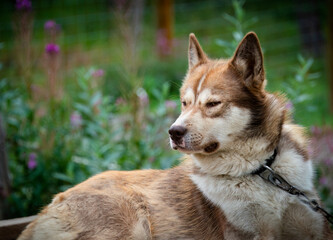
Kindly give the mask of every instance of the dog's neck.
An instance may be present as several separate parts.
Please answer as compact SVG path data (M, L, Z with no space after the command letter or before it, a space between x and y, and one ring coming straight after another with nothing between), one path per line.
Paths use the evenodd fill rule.
M251 139L246 142L239 141L234 143L233 147L226 151L220 151L213 155L209 155L195 154L191 155L195 165L199 168L202 173L214 176L226 175L234 177L238 177L250 174L261 166L265 161L268 158L273 154L274 150L270 151L266 151L270 144L266 139L262 138L263 139Z
M192 154L191 157L193 160L195 165L199 168L202 173L214 176L226 175L234 177L238 177L250 174L264 164L266 159L273 155L274 151L278 146L279 141L281 134L282 126L285 119L285 114L284 103L272 95L267 95L267 99L266 116L261 126L257 127L261 129L255 134L253 134L253 129L246 130L227 146L215 153L210 155L200 154Z

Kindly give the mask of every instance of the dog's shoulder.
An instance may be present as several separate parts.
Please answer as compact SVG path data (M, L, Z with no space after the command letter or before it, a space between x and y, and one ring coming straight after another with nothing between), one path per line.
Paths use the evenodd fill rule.
M294 185L302 190L310 193L314 191L313 181L314 173L313 164L309 156L309 140L304 128L297 125L291 123L283 124L278 150L278 154L276 162L273 165L274 170L290 181L290 183Z
M306 132L305 128L298 125L291 123L287 122L283 125L281 133L280 142L279 144L281 148L286 149L292 149L296 151L298 155L302 156L302 157L304 161L308 161L309 160L309 156L308 152L309 148L309 138Z

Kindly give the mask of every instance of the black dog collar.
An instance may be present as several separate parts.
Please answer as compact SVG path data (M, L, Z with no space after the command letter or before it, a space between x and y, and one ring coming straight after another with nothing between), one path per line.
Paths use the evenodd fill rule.
M276 158L277 154L277 149L275 149L273 155L272 155L267 159L266 159L264 164L260 166L260 168L252 172L251 174L256 175L258 175L265 171L267 168L265 166L271 167L271 166L274 162Z

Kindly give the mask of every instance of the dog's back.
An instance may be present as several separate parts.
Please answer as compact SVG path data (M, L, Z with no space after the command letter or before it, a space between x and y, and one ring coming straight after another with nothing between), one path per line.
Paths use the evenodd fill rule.
M227 225L225 218L220 210L208 201L195 186L188 176L192 167L186 164L166 171L150 170L123 172L110 171L97 175L69 190L56 196L50 205L39 214L38 219L27 228L19 240L38 239L156 239L220 239Z

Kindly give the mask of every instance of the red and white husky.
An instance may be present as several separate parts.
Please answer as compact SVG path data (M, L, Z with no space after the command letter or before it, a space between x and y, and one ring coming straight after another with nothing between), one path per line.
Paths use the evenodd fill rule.
M277 154L271 168L312 199L319 201L313 183L313 166L307 154L307 140L303 134L303 129L289 121L283 97L265 91L265 77L262 52L256 33L249 33L242 40L231 59L209 59L192 33L189 39L189 68L180 91L182 106L182 113L169 130L171 147L186 154L186 158L180 166L167 170L145 170L125 172L115 171L104 172L54 197L52 203L47 206L20 236L19 240L32 239L167 239L293 239L330 239L331 235L328 223L320 213L314 211L296 197L274 186L254 173L276 152Z

